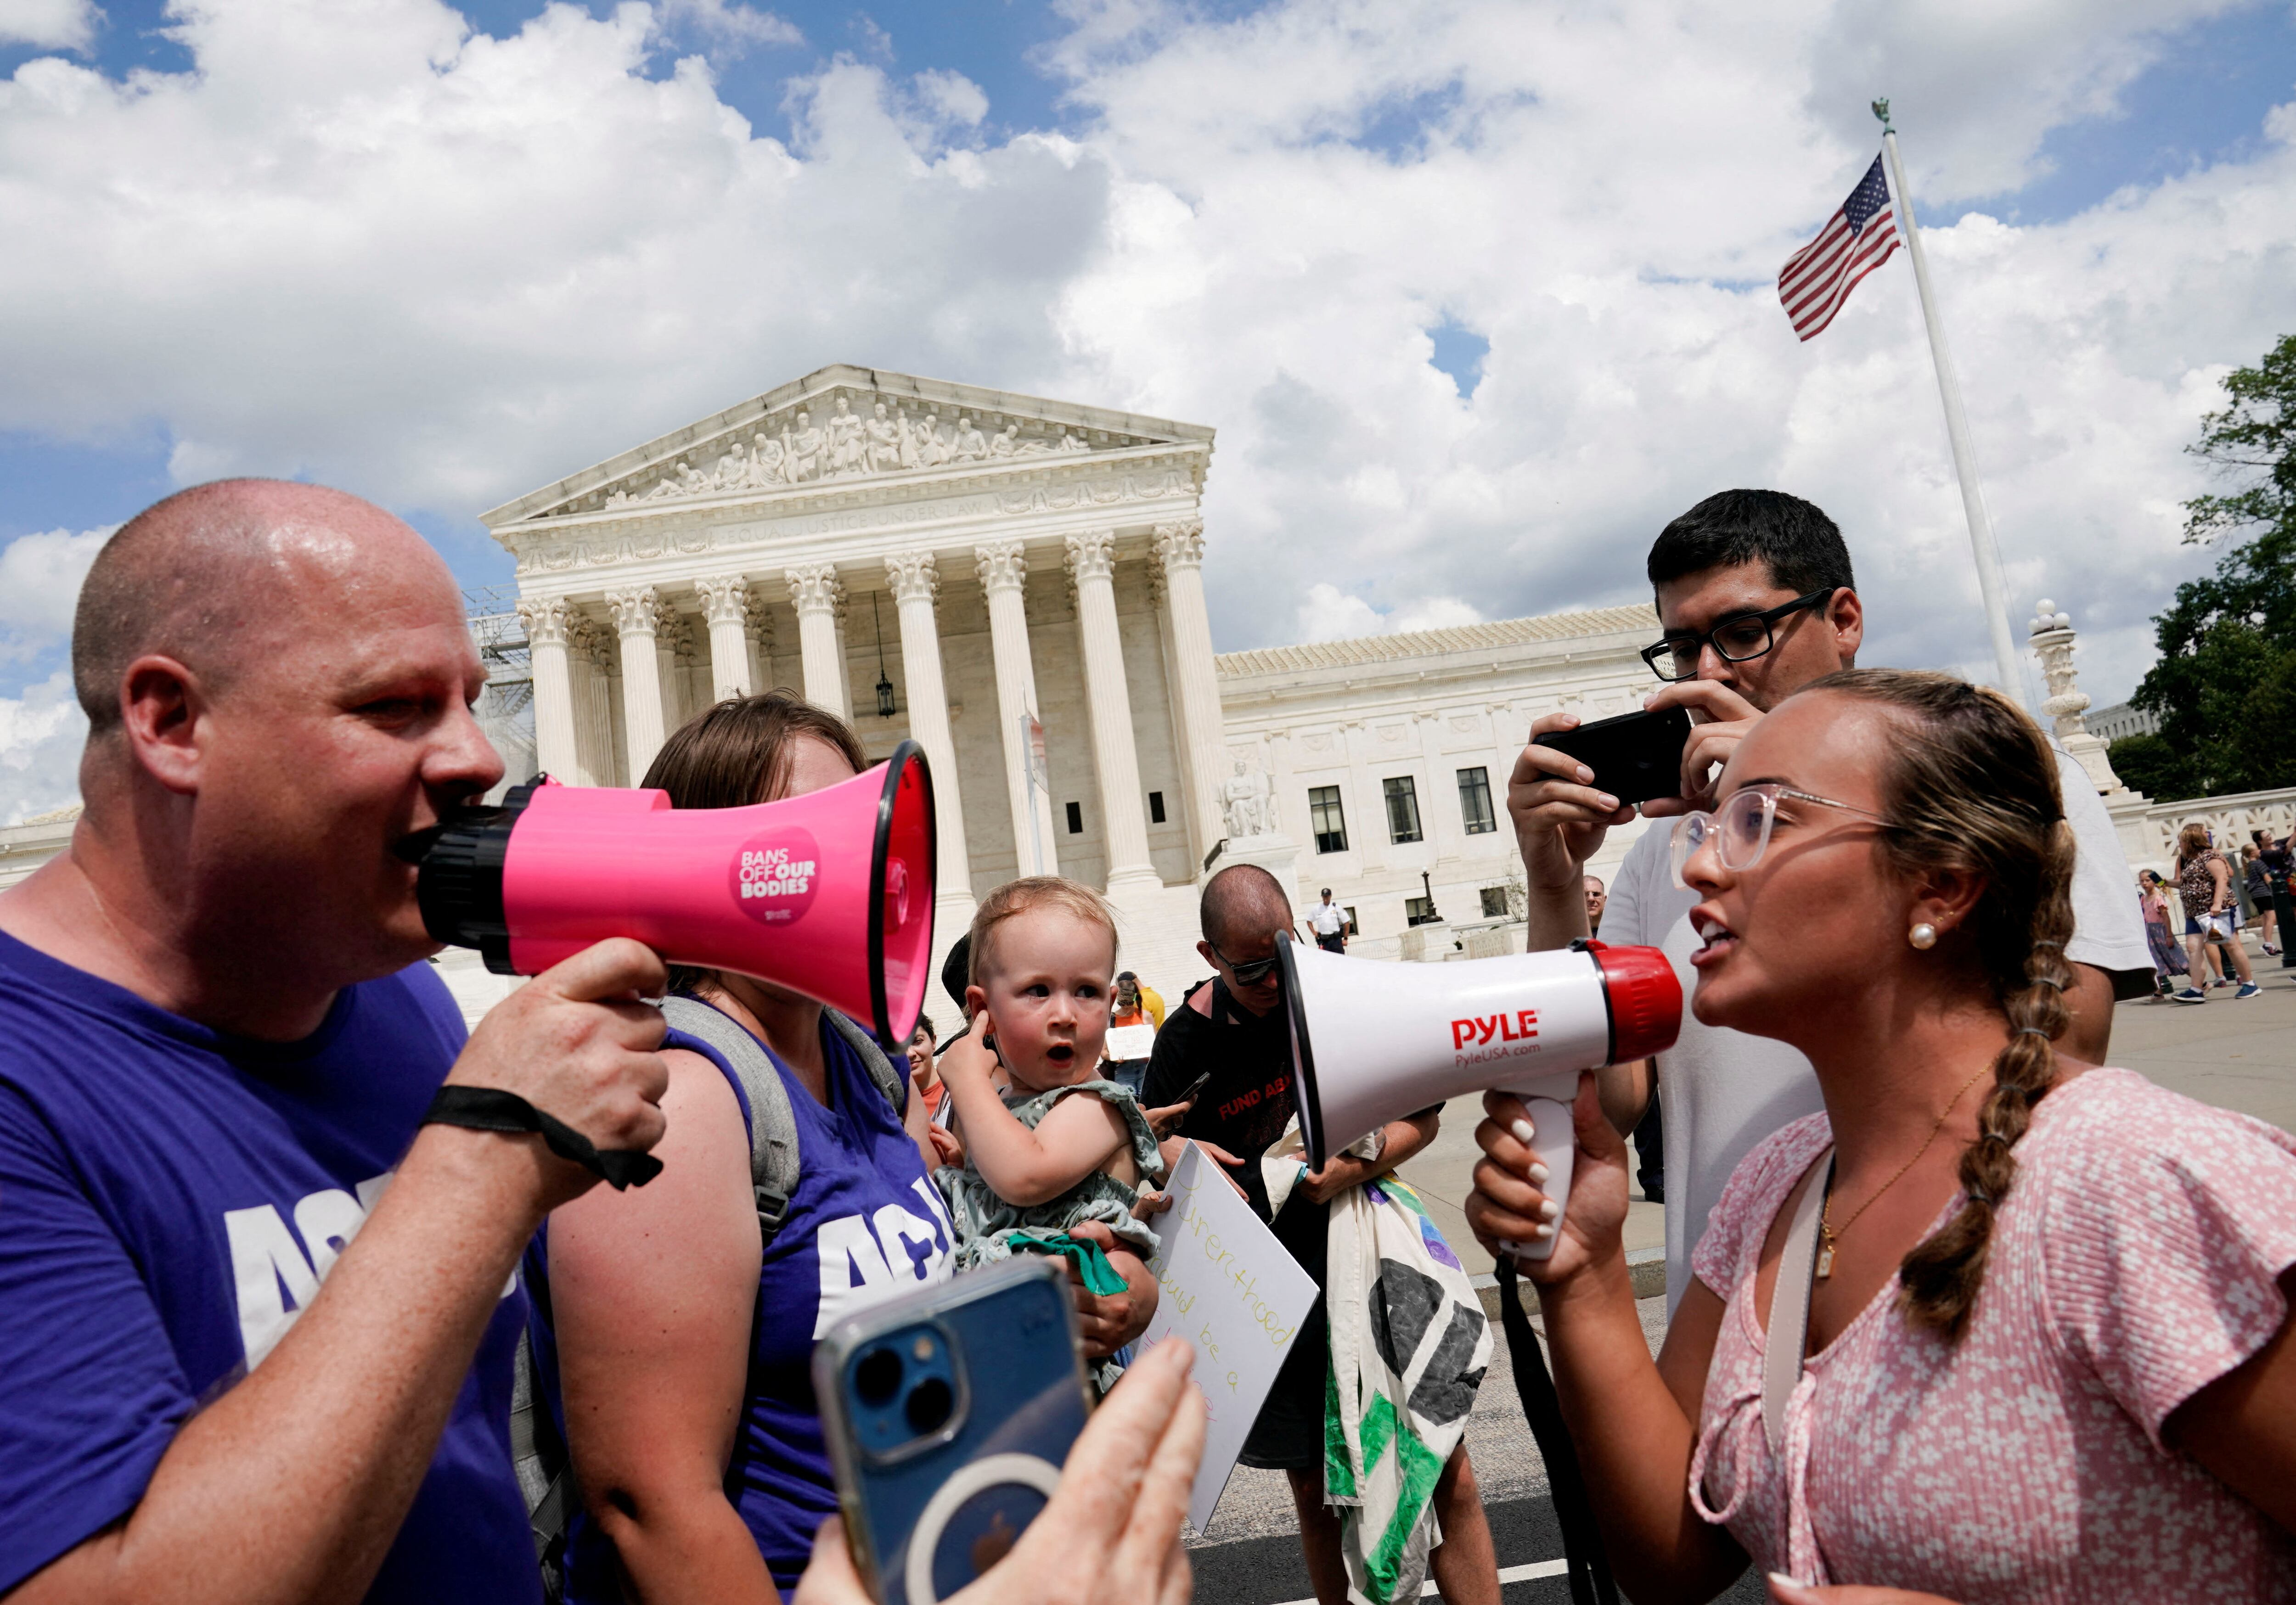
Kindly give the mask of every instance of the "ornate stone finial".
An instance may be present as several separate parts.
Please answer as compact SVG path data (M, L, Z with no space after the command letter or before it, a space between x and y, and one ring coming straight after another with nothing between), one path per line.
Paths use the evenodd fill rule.
M885 569L897 605L903 605L921 599L929 604L936 602L939 585L936 558L929 550L890 554L884 560Z
M711 626L742 623L749 605L749 584L743 576L704 577L694 581L693 589L702 603L703 618Z
M791 600L800 618L812 614L839 614L844 601L844 588L832 563L795 566L785 573Z
M1201 568L1203 550L1203 524L1200 518L1156 525L1153 536L1154 548L1163 568L1168 570L1183 568Z
M1004 590L1021 590L1025 586L1026 569L1023 544L1019 539L982 543L976 546L976 567L980 580L985 590L993 594Z
M2077 758L2101 794L2127 790L2111 768L2105 743L2086 730L2083 715L2092 700L2078 688L2074 658L2076 637L2070 614L2058 610L2052 600L2042 599L2029 626L2031 644L2040 663L2049 693L2040 709L2053 720L2056 739Z
M608 593L606 599L611 612L617 632L621 637L652 636L656 630L658 603L656 592L651 585L635 589Z
M569 610L565 601L558 598L521 599L515 605L515 611L526 631L530 646L554 645L563 647L568 642Z
M1065 538L1066 562L1072 582L1079 585L1088 581L1108 582L1112 578L1114 531L1103 529L1082 534L1071 534Z

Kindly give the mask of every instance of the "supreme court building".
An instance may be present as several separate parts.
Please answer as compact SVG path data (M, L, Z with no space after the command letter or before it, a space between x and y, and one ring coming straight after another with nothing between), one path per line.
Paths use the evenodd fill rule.
M839 364L728 408L481 515L517 562L518 615L530 651L535 764L570 783L636 784L668 731L724 695L785 684L848 717L873 760L914 738L931 762L939 815L939 949L964 930L978 896L1019 873L1060 872L1105 890L1122 923L1124 962L1168 995L1207 970L1193 951L1197 889L1209 871L1243 858L1267 864L1307 905L1324 884L1356 913L1362 954L1431 958L1467 946L1450 933L1502 922L1513 848L1504 809L1505 779L1532 716L1566 702L1593 717L1629 708L1652 682L1634 652L1655 634L1649 608L1636 607L1214 656L1201 575L1207 536L1199 505L1214 446L1211 428Z

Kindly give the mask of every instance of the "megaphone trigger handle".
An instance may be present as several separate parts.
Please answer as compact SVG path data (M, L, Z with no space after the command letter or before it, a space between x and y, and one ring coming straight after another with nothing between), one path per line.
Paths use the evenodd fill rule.
M504 1090L461 1085L442 1085L426 1110L421 1124L444 1124L476 1130L539 1134L552 1152L592 1171L618 1191L645 1184L662 1171L662 1163L649 1153L628 1150L600 1150L586 1136L515 1094Z

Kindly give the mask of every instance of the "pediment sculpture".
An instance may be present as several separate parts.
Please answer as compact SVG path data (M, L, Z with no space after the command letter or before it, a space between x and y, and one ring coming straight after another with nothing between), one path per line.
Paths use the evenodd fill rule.
M668 461L650 484L621 484L589 504L611 507L933 470L952 465L1085 454L1096 448L1071 428L1027 419L987 416L939 404L897 404L860 394L867 412L856 411L854 395L840 391L831 397L831 411L817 414L813 401L771 416ZM1125 436L1111 438L1107 446L1119 449L1156 442Z

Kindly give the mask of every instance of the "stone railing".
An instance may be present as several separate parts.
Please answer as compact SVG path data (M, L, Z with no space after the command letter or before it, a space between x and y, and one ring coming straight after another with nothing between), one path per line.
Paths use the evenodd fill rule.
M2104 798L2132 872L2148 867L2173 879L2177 836L2185 824L2197 821L2212 828L2218 846L2234 857L2252 831L2264 830L2279 838L2296 828L2296 788L2156 803L2128 790Z

